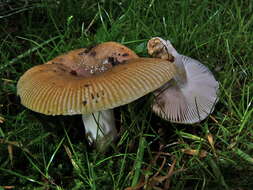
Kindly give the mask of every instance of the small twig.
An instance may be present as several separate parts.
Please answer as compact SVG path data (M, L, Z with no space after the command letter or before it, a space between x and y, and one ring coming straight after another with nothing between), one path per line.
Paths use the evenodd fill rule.
M88 26L85 30L84 33L87 34L87 33L91 27L94 23L98 15L98 13L97 13L92 20Z
M0 186L1 188L6 189L14 189L16 187L14 186Z
M16 83L16 81L10 79L2 78L1 79L2 81L12 83Z
M153 177L159 176L158 175L164 167L165 164L167 160L164 156L163 159L163 161L161 165L157 171L154 175Z
M7 146L8 148L8 152L11 164L12 167L13 165L13 145L8 144Z
M68 146L67 145L63 145L66 152L73 166L76 170L80 171L80 169L78 165L75 161L71 152Z
M218 122L211 114L210 117L214 122L218 124Z
M26 148L23 147L22 143L14 141L9 141L4 139L0 139L0 144L5 144L12 145L21 149L26 152L33 157L34 157L30 151Z
M160 155L169 156L173 156L169 153L165 152L151 152L157 154L159 153Z
M123 190L138 190L142 188L146 183L145 182L141 182L134 187L128 187Z
M6 119L0 116L0 123L4 123L5 120ZM0 106L1 108L1 104Z
M177 160L173 160L173 162L170 168L169 169L167 176L168 177L165 182L164 187L164 189L169 189L170 187L171 179L172 175L176 172L174 172L176 161Z

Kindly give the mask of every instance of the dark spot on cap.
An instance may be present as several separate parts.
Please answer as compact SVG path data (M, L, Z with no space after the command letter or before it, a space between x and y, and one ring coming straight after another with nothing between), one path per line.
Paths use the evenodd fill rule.
M112 66L114 66L119 64L122 62L119 62L116 58L112 57L108 57L108 62L112 64Z
M99 95L99 93L96 94L97 98L101 97Z
M169 56L168 61L172 62L176 61L175 60L174 56Z
M93 94L91 92L91 98L94 99L95 98Z
M94 56L92 57L96 56L96 52L95 51L91 51L90 54L90 56Z
M85 89L86 88L90 86L90 84L84 84Z
M108 57L108 62L110 63L114 62L114 57Z
M79 52L78 55L81 56L85 54L86 54L86 50Z
M114 57L108 57L108 62L110 63L114 61Z
M87 48L84 49L80 52L77 54L80 56L82 56L90 51L90 49L85 49Z
M88 46L85 50L85 53L87 53L92 49L96 47L98 45L94 44L96 45L92 45Z
M82 102L84 106L87 104L87 101L85 100Z
M52 64L64 65L62 63L58 62L52 62Z
M70 73L72 75L77 76L77 72L75 70L71 70Z
M89 46L82 51L77 54L81 56L88 53L92 50L90 49L93 49L95 46L96 48L96 45L93 45Z
M127 53L122 54L123 57L129 56L129 54Z

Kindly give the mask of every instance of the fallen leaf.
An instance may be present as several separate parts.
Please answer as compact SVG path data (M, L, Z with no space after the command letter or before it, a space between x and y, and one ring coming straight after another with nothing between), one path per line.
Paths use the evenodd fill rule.
M14 186L0 186L0 188L7 189L14 189L16 187Z
M6 119L0 116L0 123L4 123L5 120Z
M213 135L210 133L208 133L207 136L208 141L210 145L215 156L217 157L216 151L214 145Z
M195 156L199 156L201 158L206 157L208 153L207 151L203 150L189 149L181 149L182 152L189 155Z
M80 171L80 169L78 165L73 158L73 156L68 146L66 145L64 145L64 148L73 166L76 170Z
M12 167L13 165L13 145L9 144L7 145L8 149L9 156L11 163Z

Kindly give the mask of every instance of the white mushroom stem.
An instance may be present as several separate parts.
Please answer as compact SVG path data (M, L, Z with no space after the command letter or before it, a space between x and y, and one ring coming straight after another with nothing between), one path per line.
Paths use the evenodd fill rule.
M107 110L95 112L91 114L83 114L82 117L83 123L85 128L85 132L87 137L90 144L94 144L94 142L97 146L101 146L105 143L113 141L117 136L117 131L115 125L115 120L113 110L109 109L110 110Z
M183 84L187 83L187 78L186 74L187 72L183 62L183 60L181 56L177 51L172 45L170 41L169 40L165 40L161 38L158 37L158 38L165 47L166 49L166 53L171 54L174 58L175 59L174 63L176 64L177 68L177 72L178 74L174 76L174 78L177 82L178 85L185 85Z

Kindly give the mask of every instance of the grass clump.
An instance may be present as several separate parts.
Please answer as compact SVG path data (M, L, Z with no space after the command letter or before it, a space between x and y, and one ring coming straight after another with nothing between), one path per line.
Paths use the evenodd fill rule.
M0 161L0 189L10 188L15 189L132 189L144 188L197 189L253 189L253 139L252 134L253 98L253 68L251 63L253 44L253 15L253 3L249 1L220 1L216 0L192 1L156 1L152 0L92 1L69 0L57 1L48 1L31 0L27 1L0 1L0 40ZM191 126L172 124L157 117L151 111L149 97L145 97L131 104L115 109L120 137L108 153L102 154L91 149L86 142L80 116L51 117L35 113L21 106L16 94L16 83L20 76L28 69L37 64L41 64L66 51L106 41L117 41L126 45L142 56L147 56L146 41L155 35L166 39L170 39L179 52L197 59L210 68L220 83L220 99L213 114L203 122Z

